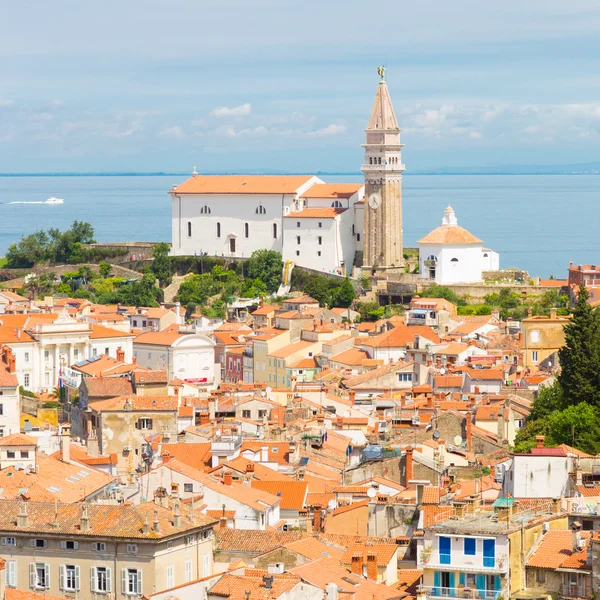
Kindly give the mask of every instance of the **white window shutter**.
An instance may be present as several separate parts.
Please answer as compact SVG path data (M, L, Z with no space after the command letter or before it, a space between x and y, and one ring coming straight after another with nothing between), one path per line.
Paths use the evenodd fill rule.
M35 547L36 545L36 541L35 539L31 539L30 542L30 547Z
M47 562L44 566L45 568L45 576L46 580L45 583L45 587L46 589L50 589L50 566Z
M79 565L75 565L75 590L79 592L80 586L80 567Z
M78 543L76 540L74 543L74 549L77 550L78 548Z
M65 590L65 566L60 564L59 569L59 586L60 590Z
M97 579L96 578L96 567L91 567L90 570L90 577L91 589L92 593L97 591L96 586Z
M6 537L2 537L0 541L1 545L6 545Z
M17 565L17 561L11 561L9 562L12 575L11 573L11 582L12 586L16 588L18 585L18 579L17 572L18 574Z
M122 593L125 594L127 593L127 569L122 569Z
M61 549L66 549L66 541L61 541L60 544Z
M112 591L112 581L111 568L107 568L106 571L106 587L107 587L106 591L109 593L113 592Z
M137 594L142 594L143 586L143 574L142 570L138 570L137 573Z
M30 563L30 567L29 571L30 577L30 587L31 589L35 589L36 585L36 564L34 563Z

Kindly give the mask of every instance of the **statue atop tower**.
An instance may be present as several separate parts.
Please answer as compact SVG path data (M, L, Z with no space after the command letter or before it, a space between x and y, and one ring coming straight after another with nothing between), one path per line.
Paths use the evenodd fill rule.
M385 78L385 69L380 66L377 71L381 79L378 85L369 121L366 130L365 161L361 168L365 178L365 209L363 266L384 269L398 269L404 266L402 231L402 174L405 169L401 159L400 129L398 125Z

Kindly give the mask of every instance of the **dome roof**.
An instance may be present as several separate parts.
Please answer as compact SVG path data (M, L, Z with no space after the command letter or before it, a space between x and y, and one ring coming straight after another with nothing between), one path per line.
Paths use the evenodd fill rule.
M483 244L482 240L476 237L462 227L458 226L456 217L453 208L449 206L445 210L442 224L417 242L421 244L460 245L471 244Z

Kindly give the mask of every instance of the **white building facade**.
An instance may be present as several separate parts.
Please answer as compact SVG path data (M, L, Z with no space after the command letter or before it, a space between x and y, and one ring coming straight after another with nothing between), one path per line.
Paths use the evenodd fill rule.
M423 238L418 241L419 249L419 270L422 279L429 280L438 284L478 283L482 281L482 275L483 271L499 270L499 254L483 247L483 242L458 225L456 216L452 207L448 206L444 213L441 226L435 229Z

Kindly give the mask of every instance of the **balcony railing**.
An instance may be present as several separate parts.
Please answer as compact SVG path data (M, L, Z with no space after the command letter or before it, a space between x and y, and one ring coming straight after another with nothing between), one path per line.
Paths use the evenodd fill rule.
M576 585L563 585L561 589L561 596L564 598L588 598L592 596L593 590L591 585L584 585L580 586Z
M507 597L506 590L494 590L470 588L465 586L452 588L448 587L436 586L430 587L421 585L420 589L426 593L427 597L436 598L451 598L455 599L484 600L496 600L502 596Z

